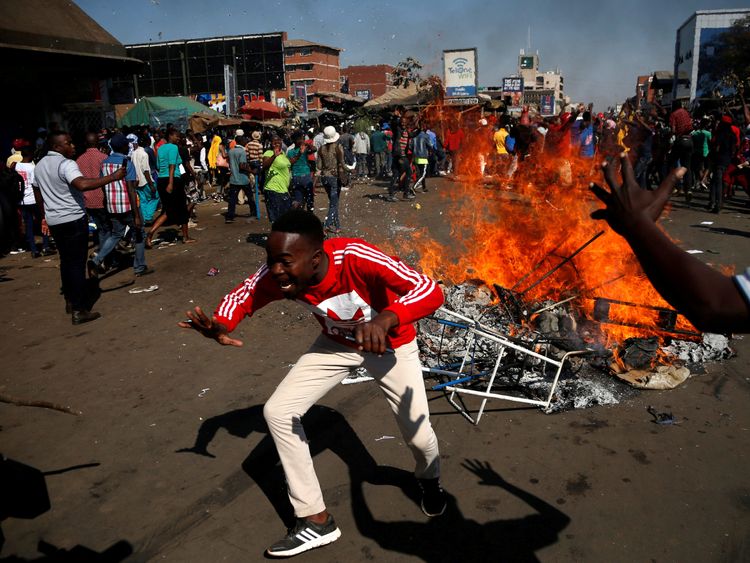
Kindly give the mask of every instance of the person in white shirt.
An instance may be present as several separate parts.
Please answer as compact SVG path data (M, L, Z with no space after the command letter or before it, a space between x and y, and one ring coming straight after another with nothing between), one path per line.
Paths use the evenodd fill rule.
M110 175L98 178L84 178L76 162L71 158L75 156L75 147L69 134L63 131L53 131L48 137L47 143L49 150L36 166L33 183L37 205L43 205L44 215L42 222L43 231L48 228L55 240L60 257L60 271L63 293L66 300L66 312L72 315L72 324L77 325L99 319L100 313L90 311L90 300L85 279L89 232L83 192L100 188L111 182L123 179L126 171L123 167Z
M23 221L27 247L33 258L54 254L49 245L50 240L46 229L42 230L42 252L40 253L36 244L35 230L36 226L41 224L42 218L42 213L35 200L33 186L35 165L33 161L34 149L28 145L21 148L22 161L13 164L13 168L22 178L24 182L24 192L19 205Z
M134 149L132 153L132 162L136 169L137 181L137 191L140 204L141 212L144 222L148 223L152 221L159 204L159 197L155 182L152 177L148 154L145 150L144 146L149 146L150 138L148 134L144 133L137 141Z

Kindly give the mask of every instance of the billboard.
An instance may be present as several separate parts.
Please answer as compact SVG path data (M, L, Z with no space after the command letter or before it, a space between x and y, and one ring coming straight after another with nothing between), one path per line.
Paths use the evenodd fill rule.
M307 89L307 85L303 83L295 83L293 87L295 99L300 102L300 113L308 113Z
M504 93L519 92L523 92L524 86L523 78L519 77L507 77L503 78L502 85L502 90Z
M452 50L447 50L443 51L444 72L444 81L447 98L466 97L472 97L477 95L478 86L477 63L477 51L475 47L470 49Z
M545 117L551 116L555 115L555 99L554 95L542 95L540 99L540 114Z
M502 82L502 91L503 99L509 102L508 106L515 107L521 106L523 101L524 87L524 82L522 77L505 77Z
M371 91L369 90L356 90L355 95L360 98L367 100L371 99Z
M521 56L520 59L519 63L519 67L522 69L533 69L534 67L534 57L532 56Z

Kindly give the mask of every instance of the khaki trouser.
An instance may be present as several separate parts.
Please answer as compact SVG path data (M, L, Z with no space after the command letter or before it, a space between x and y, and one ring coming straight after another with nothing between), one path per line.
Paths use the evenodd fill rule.
M307 410L348 375L351 368L362 366L373 376L383 392L397 420L400 430L416 461L415 475L419 478L435 478L439 476L439 455L437 438L429 421L429 413L416 340L380 357L375 354L359 352L321 335L281 382L264 407L264 415L275 443L285 472L290 500L297 517L309 516L326 510L321 489L315 473L301 418Z

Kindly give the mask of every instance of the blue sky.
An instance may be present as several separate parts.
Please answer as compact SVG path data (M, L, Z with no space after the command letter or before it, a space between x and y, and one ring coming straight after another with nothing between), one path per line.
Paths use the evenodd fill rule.
M499 85L503 76L509 76L515 71L519 49L526 47L529 25L531 29L531 48L540 53L540 70L560 69L565 79L566 92L575 101L594 102L598 110L634 94L636 76L655 70L672 70L676 29L696 10L736 7L744 3L737 0L730 4L714 0L632 0L627 2L606 0L492 2L475 0L389 1L277 0L254 1L246 0L133 0L114 2L107 0L77 0L78 5L124 44L153 41L283 31L291 38L307 39L342 48L341 65L395 63L411 55L420 60L427 71L440 75L442 49L478 47L479 83L483 86Z

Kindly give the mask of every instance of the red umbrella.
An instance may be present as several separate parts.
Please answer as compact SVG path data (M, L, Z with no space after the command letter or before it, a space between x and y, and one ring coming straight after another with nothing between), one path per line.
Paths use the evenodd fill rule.
M271 102L256 100L247 103L239 109L239 112L250 117L261 120L271 118L280 118L283 110Z

